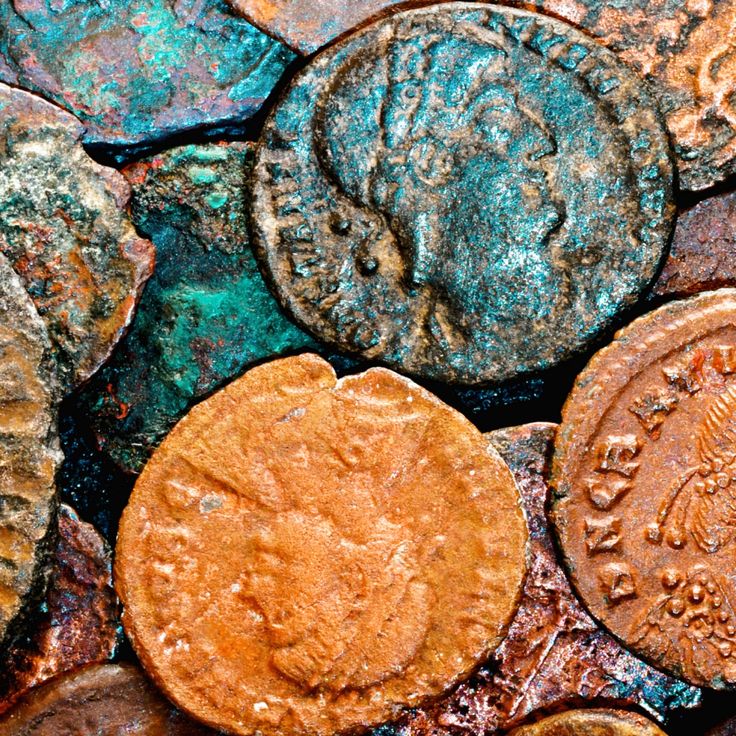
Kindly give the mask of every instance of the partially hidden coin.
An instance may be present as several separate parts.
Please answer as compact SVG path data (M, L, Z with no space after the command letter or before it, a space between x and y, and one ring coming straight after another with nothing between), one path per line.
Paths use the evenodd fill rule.
M694 684L717 688L736 686L736 609L732 559L736 528L736 290L724 289L667 305L633 322L619 333L613 343L595 355L578 379L564 409L553 462L553 517L571 579L589 610L632 651L663 669Z
M242 372L252 363L297 350L316 348L315 340L294 325L283 313L263 281L251 249L245 214L247 195L245 184L253 162L252 143L230 143L186 146L171 149L128 166L123 171L133 189L132 218L136 226L150 237L156 248L156 268L139 303L131 328L110 360L82 391L79 404L104 451L128 472L140 472L150 454L176 422L197 401Z
M104 361L130 321L140 290L153 269L154 251L150 243L138 236L125 210L131 193L125 180L116 170L101 166L88 157L81 144L84 128L76 118L34 95L0 84L0 252L5 254L24 283L48 329L62 389L71 388L90 376Z
M494 654L493 661L443 699L423 709L418 709L393 728L396 736L441 736L462 733L480 736L519 725L533 714L604 702L644 710L661 721L681 708L695 708L701 704L701 691L661 672L633 656L593 621L575 597L559 561L546 513L549 496L548 481L556 424L535 423L489 432L485 437L509 465L519 488L529 525L531 562L520 601L505 638Z
M177 711L153 687L138 668L129 664L93 664L52 680L30 691L15 707L0 719L0 736L59 736L66 734L85 736L127 736L134 734L144 736L214 736L214 732L192 721Z
M0 252L0 649L15 632L19 616L44 588L48 557L51 551L56 508L55 473L62 459L57 437L55 401L58 391L53 372L50 368L50 344L46 329L23 285L4 256Z
M206 723L239 734L327 734L358 731L398 716L404 708L438 695L469 674L497 646L516 607L526 567L527 530L517 490L508 468L469 421L413 382L381 367L338 380L328 362L308 354L260 365L190 411L159 446L139 478L121 522L115 561L116 586L124 606L124 626L146 670L179 707Z
M662 270L651 291L651 297L689 296L708 290L736 286L736 191L708 197L679 214L670 250Z
M0 713L5 711L28 690L59 674L90 663L106 661L115 653L120 628L117 600L112 584L112 559L111 550L93 527L82 521L70 507L61 504L58 519L58 537L52 558L48 589L43 601L29 615L25 634L0 654Z
M467 384L501 381L552 366L573 355L610 327L653 278L673 226L672 165L665 130L644 82L611 52L568 25L537 14L470 3L453 3L396 14L322 52L294 81L267 122L257 152L252 213L256 246L274 291L298 322L327 343L424 378Z
M513 730L508 736L667 736L664 732L652 722L637 714L618 710L595 709L570 711L545 718L533 724Z
M139 0L133 3L123 0L77 0L61 3L8 2L0 4L0 80L40 94L76 115L84 125L84 143L99 148L119 150L123 157L131 155L126 148L154 143L166 137L205 128L239 128L259 109L295 56L290 50L232 13L224 0Z

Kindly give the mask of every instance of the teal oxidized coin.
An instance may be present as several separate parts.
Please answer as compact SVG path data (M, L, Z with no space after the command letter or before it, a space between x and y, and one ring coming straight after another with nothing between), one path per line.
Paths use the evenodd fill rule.
M189 145L169 150L122 170L133 188L133 220L138 228L149 235L156 248L156 268L143 293L131 329L105 367L90 382L79 399L102 446L119 465L129 471L140 471L148 456L183 414L198 400L237 375L254 362L299 349L315 347L312 339L289 321L265 286L251 250L245 218L246 174L253 162L252 143Z
M275 292L299 322L328 343L425 378L470 384L499 381L552 366L572 355L607 329L654 277L673 225L671 153L659 113L640 79L608 51L565 23L531 13L472 3L452 3L408 11L381 21L321 54L296 79L267 122L256 158L253 212L256 245Z

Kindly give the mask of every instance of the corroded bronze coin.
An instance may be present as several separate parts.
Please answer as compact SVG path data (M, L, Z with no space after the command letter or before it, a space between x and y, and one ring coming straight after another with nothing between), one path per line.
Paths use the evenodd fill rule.
M586 345L606 328L652 279L669 236L674 212L670 199L672 167L664 129L643 82L608 50L561 22L530 13L468 3L450 4L405 12L379 22L318 56L296 79L266 125L257 155L253 210L256 244L274 291L298 321L326 342L423 377L458 383L496 382L555 364Z
M50 345L46 330L21 282L4 256L0 252L0 649L7 637L14 632L8 629L30 599L42 589L56 506L55 475L61 456L56 435L56 416L54 400L59 391L49 367Z
M509 465L519 487L530 530L530 569L525 581L520 601L505 638L494 654L492 663L482 668L470 681L463 683L448 696L425 708L414 710L408 718L394 727L397 736L439 736L459 733L480 736L521 724L534 712L550 712L585 704L607 702L618 706L642 708L662 721L676 709L700 706L701 692L635 658L593 621L577 600L561 567L545 511L549 498L548 476L556 424L536 423L491 432L485 436Z
M76 118L31 94L0 85L0 252L5 254L24 283L49 331L63 389L87 379L107 357L131 318L137 297L153 267L154 252L151 244L137 235L125 211L131 191L119 172L96 163L87 156L80 142L84 129Z
M640 715L618 710L595 709L571 711L548 717L531 725L519 728L511 732L508 736L666 736L666 734L653 723Z
M338 380L327 362L311 354L258 366L192 410L165 439L143 471L122 518L116 554L116 586L125 607L124 625L146 669L176 704L204 722L240 734L327 734L364 728L398 716L402 709L441 693L468 674L498 644L517 603L525 568L527 532L518 492L507 466L465 418L407 379L381 368Z
M45 599L28 617L26 633L0 655L0 713L4 712L29 689L59 674L90 663L104 661L112 657L117 645L119 626L117 599L112 586L111 563L111 550L91 525L81 521L71 508L62 504L59 511L57 544L50 563L52 567Z
M0 720L0 736L58 736L70 734L77 736L129 736L133 734L144 736L214 736L212 731L192 721L176 711L150 684L139 669L129 664L118 665L109 664L89 666L57 678L30 692L6 715Z
M156 248L156 268L139 303L130 329L110 360L85 387L80 398L81 411L87 416L101 447L127 472L139 472L155 447L194 403L242 372L252 363L293 351L316 347L313 339L288 320L265 285L252 252L245 214L247 197L246 178L253 164L252 144L237 142L225 144L192 145L174 148L138 162L122 170L133 188L132 217L136 226L150 237Z
M616 341L595 356L581 375L565 406L556 444L552 482L555 492L553 516L572 580L588 608L627 646L656 665L695 684L719 688L736 686L736 584L732 573L736 519L736 290L725 289L668 305L633 322L618 334Z
M661 273L652 289L652 296L689 296L707 290L736 285L736 192L730 192L705 199L679 215L670 250Z

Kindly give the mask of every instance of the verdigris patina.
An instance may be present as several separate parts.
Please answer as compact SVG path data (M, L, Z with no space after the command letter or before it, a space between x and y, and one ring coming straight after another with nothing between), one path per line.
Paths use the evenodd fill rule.
M259 109L295 54L228 10L225 0L75 0L71 2L8 0L0 5L0 80L38 92L75 114L86 125L85 143L112 146L131 146L204 126L238 125Z
M275 292L299 323L330 344L426 378L466 384L501 381L552 366L582 349L609 327L651 281L668 240L673 221L671 153L659 114L642 81L609 51L566 24L536 14L464 2L408 11L377 23L322 53L297 77L267 123L256 158L253 210L255 242Z
M189 145L170 150L124 169L133 189L133 219L141 230L151 236L157 251L157 267L143 294L132 328L111 360L85 389L80 399L103 448L126 470L139 471L153 449L192 404L257 361L313 345L313 340L284 316L263 282L252 253L245 221L246 175L252 164L252 145L247 143Z

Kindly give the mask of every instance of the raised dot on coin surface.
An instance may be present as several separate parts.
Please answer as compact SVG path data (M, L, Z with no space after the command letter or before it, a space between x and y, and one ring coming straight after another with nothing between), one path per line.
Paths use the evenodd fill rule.
M49 364L50 344L46 330L21 282L4 256L0 252L0 649L8 637L16 633L12 626L23 609L43 588L48 556L52 548L52 529L56 506L55 473L62 459L57 437L55 401L58 395L58 388Z
M255 243L274 291L298 322L329 344L422 377L457 383L497 382L554 365L586 346L615 320L653 278L673 225L672 163L663 124L643 81L611 52L569 25L537 14L472 3L452 3L401 13L380 21L317 56L294 81L264 127L254 171L253 216ZM351 223L349 228L334 229L335 222Z
M736 536L736 487L730 477L736 466L736 290L724 289L670 304L640 318L619 332L613 343L596 354L579 377L564 409L553 462L553 517L572 581L589 610L632 651L663 669L694 684L716 688L736 687L736 629L734 625L736 592L731 574ZM723 470L729 482L719 483Z
M624 711L600 709L575 710L547 717L533 724L513 730L508 736L667 736L664 732L652 722L640 715Z
M156 450L139 479L122 518L116 553L116 586L124 604L124 626L147 671L177 705L204 722L240 734L326 734L360 730L398 716L403 709L440 694L468 674L497 646L516 607L526 565L527 530L516 486L507 467L467 419L406 378L380 368L338 380L327 362L311 354L258 366L189 412Z
M148 736L215 736L211 730L192 721L177 711L156 691L137 667L129 664L105 664L88 666L54 679L31 691L10 711L0 719L0 736L58 736L69 734L81 736L128 736L133 733Z
M152 244L138 236L125 211L131 192L125 180L116 170L101 166L88 157L80 142L84 129L76 118L35 95L0 84L0 253L4 253L21 278L49 332L62 389L71 388L90 376L106 359L131 318L140 290L153 269L154 253Z

